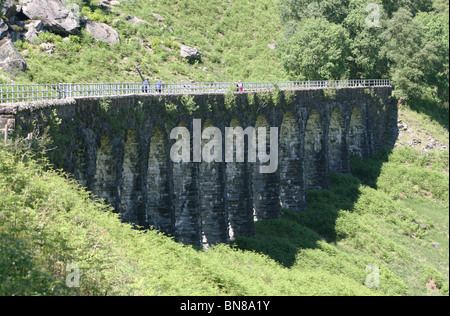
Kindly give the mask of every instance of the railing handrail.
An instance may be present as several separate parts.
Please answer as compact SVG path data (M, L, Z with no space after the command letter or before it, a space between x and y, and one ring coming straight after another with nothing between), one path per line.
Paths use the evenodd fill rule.
M299 81L257 82L242 82L243 87L242 91L237 87L237 83L227 82L198 82L162 83L162 87L161 92L157 90L156 82L149 83L146 90L143 83L64 83L42 84L0 84L0 104L5 103L37 101L75 97L115 96L119 95L138 94L161 94L165 95L176 94L198 94L225 93L229 91L240 92L247 92L270 91L277 89L286 90L337 88L391 86L391 79L346 79L342 80L321 80Z

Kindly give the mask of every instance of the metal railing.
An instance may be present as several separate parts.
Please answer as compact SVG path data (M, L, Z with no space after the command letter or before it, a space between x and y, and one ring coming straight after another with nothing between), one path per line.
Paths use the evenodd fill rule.
M0 104L4 103L27 102L82 97L112 96L147 93L148 94L208 94L225 93L229 91L240 92L255 92L272 91L277 89L282 90L316 89L333 88L369 87L390 86L392 82L388 79L357 79L353 80L306 81L261 82L243 82L243 87L242 91L236 87L236 83L208 83L204 82L198 83L163 83L161 89L157 89L156 83L150 83L146 90L141 83L71 83L49 84L14 84L0 85Z

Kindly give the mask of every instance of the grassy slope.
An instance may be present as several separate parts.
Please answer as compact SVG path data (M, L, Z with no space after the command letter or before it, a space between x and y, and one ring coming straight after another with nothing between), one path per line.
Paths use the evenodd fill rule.
M449 150L422 152L423 146L413 148L403 145L411 138L412 127L407 133L402 133L393 152L382 153L367 160L353 159L352 164L352 176L332 175L332 188L327 191L308 191L308 212L298 214L285 210L281 219L256 223L257 239L240 238L235 242L241 248L255 250L268 255L293 270L319 267L361 280L367 275L363 269L371 262L389 270L380 286L384 293L423 295L448 294L448 252L449 248L448 221L449 192L448 181ZM448 147L448 131L422 114L406 109L401 109L400 118L414 128L421 127L413 136L425 139L432 137ZM400 278L401 282L395 278L389 279L393 275Z
M0 295L63 295L73 294L160 295L259 295L331 294L364 295L374 294L353 279L334 275L320 268L307 270L302 273L294 273L262 255L232 249L228 246L222 246L206 251L197 251L192 248L178 244L154 231L139 232L119 223L116 216L108 211L106 206L91 201L87 193L55 172L44 172L32 161L23 164L1 148L0 155L0 219L1 255L0 266ZM72 290L65 286L66 265L76 263L81 269L81 288Z
M286 74L274 51L270 50L267 45L274 43L280 38L281 26L278 15L278 0L240 1L209 0L191 1L187 0L171 1L135 0L137 1L123 1L120 7L113 8L113 12L96 12L96 1L84 1L95 5L83 7L82 13L91 19L106 23L114 27L120 34L121 42L111 46L97 42L83 30L80 36L70 36L70 40L64 42L61 37L48 34L40 34L40 40L33 44L23 41L16 42L16 46L25 56L28 66L27 74L16 80L20 82L47 83L64 82L99 82L142 81L134 67L139 65L143 73L153 79L159 78L166 81L175 82L191 80L202 81L231 81L235 80L258 81L272 81L286 79ZM198 48L202 55L202 62L189 64L180 57L179 46L181 42L189 46ZM45 53L39 46L44 41L55 45L54 54ZM135 25L126 20L129 15L148 22ZM158 22L152 13L156 13L164 16L164 21Z

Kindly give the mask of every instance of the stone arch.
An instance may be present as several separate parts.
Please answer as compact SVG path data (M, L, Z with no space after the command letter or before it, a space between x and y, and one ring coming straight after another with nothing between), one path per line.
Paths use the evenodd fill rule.
M329 171L336 173L343 173L346 169L346 162L348 159L346 152L345 124L344 118L341 111L339 107L336 107L333 112L331 116L328 131L328 155Z
M139 146L137 134L135 130L128 130L124 147L122 170L122 177L120 189L120 213L124 220L131 223L142 224L144 220L142 214L138 214L139 203L138 192L139 191L136 186L136 181L139 174L139 163L140 159L139 154Z
M259 152L270 153L270 124L264 115L259 115L255 123L255 130L257 137L256 153L258 158L257 158L256 163L252 163L253 167L252 180L253 210L255 220L278 218L281 214L279 194L279 172L273 173L261 173L260 168L263 163L260 162L259 157ZM259 142L259 133L258 129L265 127L266 141L266 145L264 149Z
M225 166L227 207L228 221L228 235L230 240L232 240L237 236L246 236L250 237L254 236L253 206L251 199L251 170L249 164L245 162L236 162L236 146L233 145L233 162L227 162ZM230 122L229 127L235 128L238 127L243 127L241 122L236 116Z
M146 222L158 230L167 234L173 234L174 230L174 217L171 200L170 187L170 179L171 175L169 151L167 137L164 131L160 126L156 126L153 130L150 142L149 155L147 166L147 188L146 211Z
M305 164L306 186L307 188L318 189L322 189L326 174L326 163L324 160L323 154L325 149L323 139L324 139L322 121L319 113L317 110L313 109L310 113L306 126L305 133L305 147L304 151L305 157Z
M224 167L223 162L214 161L208 162L203 159L199 166L199 185L200 207L202 227L202 243L204 247L224 242L228 242L228 217L226 212L225 203ZM215 127L212 119L207 119L203 125L202 132L209 127ZM209 143L210 140L202 138L202 152L206 150L205 146ZM210 153L216 150L222 151L223 137L220 138L220 150L214 147L210 149ZM223 136L221 131L219 136ZM221 158L224 155L220 154Z
M172 167L173 199L172 199L175 221L175 239L180 242L195 245L201 245L201 218L199 210L198 169L198 163L184 162L185 161L176 162L172 161ZM189 127L183 120L178 125L178 127ZM170 142L170 147L177 141L172 139ZM190 133L190 144L192 144L192 133ZM191 149L190 157L192 157L192 145Z
M117 179L116 157L114 158L112 141L109 135L105 134L102 134L97 152L95 172L93 186L93 193L114 207L116 207L117 194Z
M280 199L282 207L297 211L304 209L306 205L305 196L305 189L303 163L301 155L301 145L300 128L297 121L292 112L287 112L284 116L280 129L279 154L280 186Z
M349 127L348 141L349 155L361 158L363 158L364 154L365 146L365 126L363 117L361 109L359 106L355 106L352 111Z

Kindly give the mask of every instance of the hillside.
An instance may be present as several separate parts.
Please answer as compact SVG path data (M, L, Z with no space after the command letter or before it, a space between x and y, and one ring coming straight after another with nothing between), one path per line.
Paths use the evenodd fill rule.
M257 81L391 78L394 85L396 98L403 97L410 106L429 115L448 128L449 106L449 34L448 1L444 0L347 0L343 1L325 0L298 1L294 0L221 0L177 1L131 0L116 1L102 0L2 0L0 27L0 83L117 82L142 82L137 67L141 69L142 74L154 81L158 79L168 82Z
M299 214L285 209L281 219L256 222L256 238L238 238L230 245L221 245L205 250L182 245L155 231L140 231L120 222L109 206L98 201L61 171L54 171L41 152L32 152L19 143L0 146L0 295L344 295L449 295L449 212L448 53L448 0L368 1L381 5L382 24L378 29L365 26L367 0L298 0L177 0L135 0L131 1L81 0L63 1L75 19L76 31L52 31L11 8L24 1L1 0L4 9L0 14L0 47L10 40L26 64L26 69L12 71L0 70L0 83L113 82L141 82L136 66L152 80L177 81L272 81L290 79L393 78L396 97L406 97L399 110L399 137L394 149L364 160L351 159L352 175L331 175L331 190L307 191L308 210ZM115 44L97 40L88 30L89 21L104 24L116 31ZM80 269L80 287L68 287L74 266ZM183 45L197 49L201 57L184 58L181 54ZM36 31L32 40L23 38L33 25Z
M69 1L80 20L81 30L78 34L56 34L52 32L39 32L36 38L30 41L24 38L15 42L15 46L24 57L27 64L27 70L25 74L16 78L17 82L49 83L64 82L141 82L136 66L140 67L143 74L153 80L160 79L171 82L194 80L201 81L263 80L268 81L284 79L286 75L275 51L269 48L268 44L274 44L280 36L281 26L278 16L278 0L244 1L203 0L199 1L153 1L149 0L121 1L120 5L108 5L109 1L74 1ZM84 25L86 20L105 23L118 32L120 41L112 44L95 40ZM198 50L202 57L198 60L190 60L181 57L180 48L183 44Z

